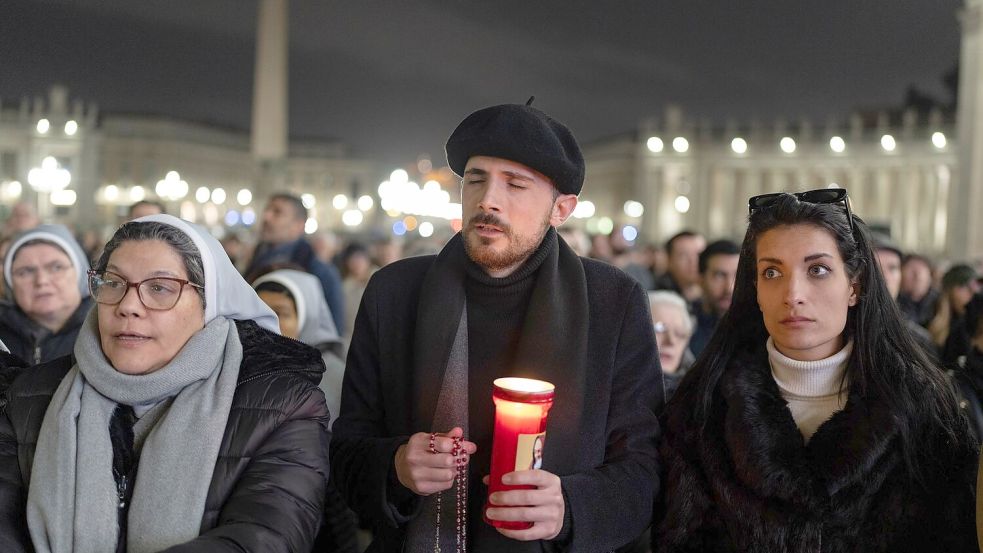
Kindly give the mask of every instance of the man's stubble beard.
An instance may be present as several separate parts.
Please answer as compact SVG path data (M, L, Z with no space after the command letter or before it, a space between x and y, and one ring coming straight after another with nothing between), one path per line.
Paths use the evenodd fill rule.
M517 266L528 258L540 245L550 225L550 212L547 213L542 222L540 230L535 236L525 239L516 235L510 225L504 225L496 216L479 214L471 218L464 230L463 240L466 253L471 260L487 271L491 272L500 271ZM501 228L508 244L505 250L500 252L493 251L489 246L491 240L473 234L473 227L475 223L481 223L492 224Z

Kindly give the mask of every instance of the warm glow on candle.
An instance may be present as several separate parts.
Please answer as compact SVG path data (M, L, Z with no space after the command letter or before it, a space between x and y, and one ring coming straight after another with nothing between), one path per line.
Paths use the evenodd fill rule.
M489 495L497 491L516 489L530 489L532 486L508 486L501 483L501 476L512 471L540 468L542 461L542 451L545 440L546 419L553 402L554 384L539 380L520 378L501 378L494 381L493 399L496 409L489 487ZM531 527L531 523L523 522L490 520L486 518L487 523L500 528L523 529ZM486 509L491 505L486 503Z

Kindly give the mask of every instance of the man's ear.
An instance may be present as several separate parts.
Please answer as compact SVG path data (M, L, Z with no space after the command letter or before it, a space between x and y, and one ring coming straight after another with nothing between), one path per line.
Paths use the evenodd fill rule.
M554 202L550 217L550 224L554 227L558 227L570 217L577 205L578 201L577 196L572 194L560 194Z

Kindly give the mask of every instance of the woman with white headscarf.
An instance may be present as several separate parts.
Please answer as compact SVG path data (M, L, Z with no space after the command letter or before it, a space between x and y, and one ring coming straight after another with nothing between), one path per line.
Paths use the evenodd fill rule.
M63 225L40 225L21 234L13 242L8 250L3 263L4 278L12 303L0 305L0 336L13 354L30 364L42 363L71 353L78 333L93 303L90 297L87 282L88 260L81 247L68 230Z
M217 241L200 228L168 215L153 215L123 225L110 240L88 281L96 304L79 335L72 358L43 365L18 377L7 392L9 400L0 422L0 551L45 553L247 551L309 551L320 523L328 470L326 453L329 436L327 409L318 386L322 370L319 352L276 334L277 318L239 275Z
M281 333L285 336L319 349L326 368L320 386L325 395L332 423L337 418L340 405L341 389L345 366L342 343L319 281L314 275L293 269L279 269L262 276L253 281L253 286L260 298L277 314Z

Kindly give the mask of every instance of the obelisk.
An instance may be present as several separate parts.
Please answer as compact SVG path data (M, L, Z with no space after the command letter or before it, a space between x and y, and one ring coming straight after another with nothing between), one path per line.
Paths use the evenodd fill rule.
M256 167L254 189L260 200L284 185L288 140L288 74L289 28L288 0L259 0L254 80L254 89L251 134L251 152Z

